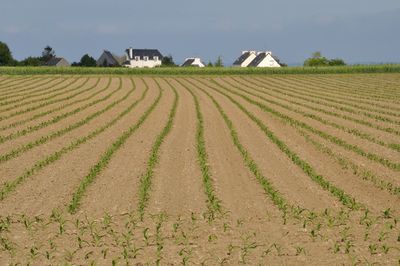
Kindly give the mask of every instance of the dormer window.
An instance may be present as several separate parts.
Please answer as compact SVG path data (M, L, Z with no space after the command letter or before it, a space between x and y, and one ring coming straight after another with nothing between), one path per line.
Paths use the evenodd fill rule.
M154 61L158 61L158 56L154 56L153 59Z
M143 59L144 61L148 61L148 56L144 56Z
M139 61L140 60L140 56L135 56L135 61Z

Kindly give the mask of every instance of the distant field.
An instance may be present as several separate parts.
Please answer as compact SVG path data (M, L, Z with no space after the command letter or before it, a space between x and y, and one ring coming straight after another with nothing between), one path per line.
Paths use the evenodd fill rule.
M398 265L400 259L400 73L345 74L261 75L257 70L249 75L239 72L213 72L206 76L173 74L174 69L144 70L147 75L74 75L74 69L55 69L53 73L69 75L34 75L51 69L26 70L29 75L19 75L23 70L15 68L0 68L0 85L0 265L136 265L151 264L168 265L193 264L216 265L312 265L371 264ZM141 74L118 69L103 74ZM102 74L89 68L85 74Z

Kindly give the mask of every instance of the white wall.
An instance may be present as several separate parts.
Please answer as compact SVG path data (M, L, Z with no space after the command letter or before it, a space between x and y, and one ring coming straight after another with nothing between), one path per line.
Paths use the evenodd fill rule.
M271 55L269 52L266 57L261 61L257 67L281 67Z
M130 65L124 65L125 67L134 68L153 68L161 65L161 61L160 59L156 61L152 60L146 60L148 61L140 60L137 61L137 60L134 59L129 61L130 63Z

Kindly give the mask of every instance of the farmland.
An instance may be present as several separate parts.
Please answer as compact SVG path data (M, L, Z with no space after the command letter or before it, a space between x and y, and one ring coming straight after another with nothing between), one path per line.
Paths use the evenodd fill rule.
M139 263L180 265L295 264L313 265L334 264L400 264L400 73L330 74L296 74L206 75L138 75L53 74L15 75L0 75L0 264L63 265L135 265Z

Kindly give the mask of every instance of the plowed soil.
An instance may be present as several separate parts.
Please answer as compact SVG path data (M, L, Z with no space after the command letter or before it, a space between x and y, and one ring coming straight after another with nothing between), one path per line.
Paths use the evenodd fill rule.
M400 136L400 74L348 74L344 75L305 75L194 77L64 76L0 76L0 182L0 265L182 265L198 264L209 265L361 265L368 264L396 265L400 263ZM376 119L365 116L363 112L390 119ZM357 123L351 119L364 120L373 126ZM326 114L310 107L318 108L338 115ZM305 112L321 120L306 117Z

